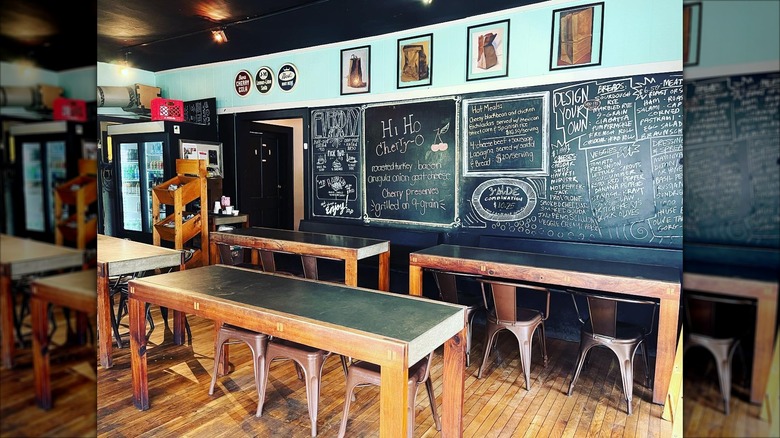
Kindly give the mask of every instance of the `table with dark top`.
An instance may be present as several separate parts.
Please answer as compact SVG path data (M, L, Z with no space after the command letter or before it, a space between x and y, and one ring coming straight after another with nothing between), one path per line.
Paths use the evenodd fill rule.
M664 404L672 373L676 347L681 286L680 281L681 273L679 269L664 266L596 260L543 254L452 245L438 245L410 254L409 290L412 295L422 295L422 275L424 269L436 269L545 284L558 287L584 289L651 298L660 300L659 324L653 393L653 403Z
M226 323L381 365L380 404L380 433L383 438L405 436L407 420L407 390L408 368L444 344L442 426L442 437L462 436L462 426L466 327L465 307L422 298L311 280L218 264L129 281L130 340L134 404L140 410L150 409L147 362L145 303L153 303L214 320L216 324Z
M184 271L184 253L181 251L99 234L97 238L97 315L99 358L100 364L105 368L111 368L113 364L112 359L112 345L111 304L109 281L109 277L113 277L166 268L178 267ZM184 323L184 315L180 312L174 312L174 338L178 344L183 343Z
M96 269L89 269L80 271L43 277L32 282L31 287L31 307L33 346L33 359L36 399L37 405L45 410L52 407L49 360L51 347L48 331L48 304L52 304L70 309L78 312L79 320L87 316L94 316L96 312Z
M316 263L316 258L326 258L343 260L345 265L345 284L352 286L357 286L357 278L358 260L375 256L379 256L379 289L385 291L389 290L389 267L390 241L338 235L258 227L251 227L227 231L210 233L210 238L212 264L218 263L219 252L216 245L221 244L244 247L262 251L291 253L303 256L305 263ZM253 263L258 264L256 258Z
M1 348L2 364L6 369L12 368L14 364L15 347L14 343L13 300L12 281L17 280L26 275L35 275L49 273L63 269L71 269L83 266L84 262L84 251L29 239L0 234L0 308L2 312L0 316L0 324L2 340Z

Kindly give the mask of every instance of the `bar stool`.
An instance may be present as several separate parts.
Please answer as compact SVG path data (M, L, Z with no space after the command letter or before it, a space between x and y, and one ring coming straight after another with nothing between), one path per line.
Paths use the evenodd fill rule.
M255 384L258 395L258 406L255 416L260 418L262 408L264 391L261 390L261 384L264 380L266 370L262 362L266 351L268 340L268 336L264 334L223 323L218 332L215 345L214 368L210 387L209 391L209 395L213 395L217 377L219 364L221 360L225 344L235 344L239 342L243 342L247 344L252 352L255 377ZM231 339L235 341L230 342Z

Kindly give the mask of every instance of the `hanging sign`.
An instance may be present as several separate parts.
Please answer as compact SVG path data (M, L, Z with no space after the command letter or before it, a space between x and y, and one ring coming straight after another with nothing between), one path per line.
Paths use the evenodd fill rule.
M298 75L297 70L293 64L289 63L283 65L279 70L278 77L279 87L284 91L290 91L294 88L297 83L298 79Z
M269 92L272 88L274 83L273 74L272 70L268 67L263 66L256 72L255 81L256 87L259 92L264 94Z
M245 70L240 70L236 76L234 82L235 91L239 96L244 97L248 95L251 91L252 87L252 77L250 73Z

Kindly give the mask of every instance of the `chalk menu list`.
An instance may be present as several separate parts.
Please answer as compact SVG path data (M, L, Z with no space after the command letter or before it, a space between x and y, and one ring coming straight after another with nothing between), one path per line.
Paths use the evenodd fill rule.
M312 215L322 217L336 217L357 219L361 217L360 194L360 165L361 111L360 107L344 107L312 110L311 115L311 145L312 155L311 164L313 191Z
M764 73L686 81L684 126L685 132L685 240L691 242L776 247L780 246L780 139L780 73Z
M206 99L202 99L184 102L183 106L184 112L184 120L188 122L205 125L210 125L212 122L212 112L216 111L216 98L208 98Z
M457 209L456 196L456 157L457 101L453 98L366 106L364 110L364 222L382 222L412 225L450 226L454 223Z
M464 99L463 166L461 222L463 227L488 233L535 238L588 241L674 247L682 243L682 78L680 74L658 74L598 80L525 90L520 94L475 100ZM486 160L509 152L514 161L508 166ZM493 120L492 131L485 134L485 124L479 120ZM486 147L488 135L499 139Z

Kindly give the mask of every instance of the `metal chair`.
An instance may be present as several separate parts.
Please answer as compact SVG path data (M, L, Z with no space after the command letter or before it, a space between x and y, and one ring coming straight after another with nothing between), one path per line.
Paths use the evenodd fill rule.
M490 279L480 279L485 308L489 309L487 320L487 327L485 341L485 352L477 378L481 378L490 353L497 343L497 334L504 330L511 332L517 339L519 345L520 357L527 390L530 389L531 350L533 334L538 332L545 367L548 361L544 329L544 322L549 315L550 291L545 287L524 283L508 282ZM518 307L518 297L533 292L540 292L545 295L546 306L544 310L540 310L524 307ZM491 288L493 307L489 305L486 290L486 284Z
M634 356L636 351L641 347L644 359L645 385L651 386L645 339L652 333L656 314L659 303L654 301L631 299L578 291L570 291L581 326L580 330L581 336L577 364L567 393L570 397L588 353L594 347L607 347L616 355L620 367L625 398L627 402L627 413L631 416L632 408ZM637 324L618 321L618 303L630 303L653 306L653 311L649 329ZM588 318L583 320L576 298L577 294L586 298L588 310Z
M407 421L408 425L407 434L409 438L413 437L416 397L417 391L420 384L425 383L429 399L436 430L441 431L441 423L437 411L434 392L430 373L430 369L433 352L408 369L408 390ZM371 385L379 386L381 379L380 367L378 365L362 361L355 361L349 367L347 372L346 393L344 409L338 437L341 438L345 436L350 405L354 397L353 392L356 387Z
M755 301L751 300L691 293L683 293L685 315L687 327L684 341L683 354L693 347L702 347L711 353L715 360L724 407L725 415L730 414L730 403L732 360L735 352L739 347L743 373L745 369L745 359L741 347L740 338L749 328L735 321L731 316L736 306L755 306Z
M436 270L432 270L433 275L439 292L439 298L443 301L466 306L467 333L466 354L466 367L470 366L470 354L472 342L472 327L473 321L479 312L483 312L485 308L481 302L467 300L463 293L459 293L459 278L468 278L475 279L481 277L476 275Z

